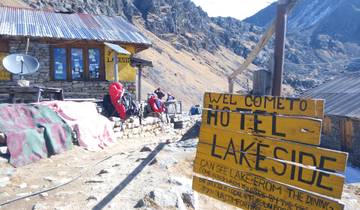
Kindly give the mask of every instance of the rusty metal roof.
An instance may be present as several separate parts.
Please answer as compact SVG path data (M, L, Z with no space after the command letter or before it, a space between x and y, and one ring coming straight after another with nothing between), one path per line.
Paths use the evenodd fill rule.
M133 25L121 17L114 17L94 15L84 14L64 14L47 11L7 7L0 7L0 35L11 36L17 36L41 38L50 38L70 40L85 40L108 41L115 42L132 43L150 45L150 41L143 36Z
M347 74L349 75L344 75L323 84L302 94L301 97L312 98L318 98L326 100L325 105L325 114L328 115L343 116L360 119L360 74Z

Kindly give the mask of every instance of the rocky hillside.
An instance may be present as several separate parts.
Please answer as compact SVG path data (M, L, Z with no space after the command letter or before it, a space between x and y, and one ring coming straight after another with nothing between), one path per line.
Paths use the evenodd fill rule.
M358 35L360 32L360 25L355 23L360 22L360 1L356 0L301 0L289 17L288 26L287 60L286 69L288 72L286 81L294 86L303 89L311 87L325 80L329 79L342 73L360 71L360 66L358 57L360 56L360 39ZM273 4L253 16L244 21L262 27L269 25L276 12L276 4Z
M275 17L276 5L271 5L244 22L232 18L210 17L199 7L189 0L79 0L75 1L65 0L60 1L40 0L21 0L35 9L45 8L60 12L76 12L111 15L120 15L125 17L144 31L154 43L154 48L143 53L148 58L154 58L155 69L146 75L149 89L160 84L170 91L178 93L182 97L186 97L189 92L194 92L197 98L201 98L202 93L206 87L207 80L199 81L192 80L175 87L172 81L179 81L178 75L183 75L183 78L198 78L194 69L205 68L203 73L213 75L213 79L219 81L214 83L214 89L225 91L227 85L224 75L238 67L242 57L246 57L259 39L266 25ZM358 20L360 4L357 0L301 0L289 18L289 31L286 46L286 62L285 83L292 86L299 92L315 86L326 80L336 76L343 72L358 70L358 60L352 58L360 57L359 39L357 37L358 26L349 20ZM267 68L272 56L273 45L272 41L253 63L258 66ZM250 83L251 73L245 72L237 81L239 90L246 90ZM189 61L184 65L183 60Z
M69 13L78 12L94 14L115 15L123 16L138 27L153 43L153 47L141 53L141 57L154 61L154 68L144 72L145 82L143 96L159 86L172 93L188 105L201 103L204 91L227 91L226 75L238 68L243 60L243 56L248 54L262 32L261 28L230 18L210 18L204 11L189 0L180 0L176 1L166 0L105 0L101 1L89 0L68 1L22 0L29 6L36 9L48 9L58 12ZM252 71L257 66L252 66L249 71L245 71L238 77L236 90L247 91L251 86ZM260 56L256 63L264 63Z

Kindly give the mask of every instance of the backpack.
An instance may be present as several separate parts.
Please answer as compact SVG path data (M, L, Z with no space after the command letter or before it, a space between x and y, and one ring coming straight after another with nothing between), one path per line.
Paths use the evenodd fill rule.
M126 114L127 118L131 116L139 115L140 109L138 104L135 99L134 101L133 98L130 93L126 92L125 92L120 101L124 106L126 111Z
M108 94L104 95L103 100L102 106L103 105L107 118L108 117L119 117L118 112L117 114L116 110L111 101L110 96L111 95Z

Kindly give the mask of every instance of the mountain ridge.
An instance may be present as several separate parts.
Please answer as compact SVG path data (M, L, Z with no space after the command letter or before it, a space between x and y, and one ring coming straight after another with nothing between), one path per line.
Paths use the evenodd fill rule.
M210 17L199 7L189 0L180 0L176 1L168 0L106 0L98 1L94 0L60 1L32 0L22 0L35 9L52 8L56 11L67 12L82 12L93 14L120 15L137 24L169 44L177 50L186 52L194 57L199 57L204 51L215 54L223 49L227 49L227 53L236 54L228 56L234 58L238 56L237 61L230 61L235 65L230 68L226 65L217 64L211 61L206 61L205 65L211 69L215 68L225 78L228 73L238 68L243 57L247 57L260 38L265 29L261 26L265 26L275 18L276 4L271 5L253 16L243 21L228 17ZM299 93L315 86L344 72L358 70L358 64L351 58L360 57L360 46L352 40L344 42L340 35L326 33L326 28L330 31L333 26L322 22L328 13L335 14L343 12L343 8L351 8L348 6L359 5L354 0L344 1L326 0L322 1L318 0L303 0L294 10L294 17L290 16L285 55L286 59L284 81L285 85L291 85ZM273 38L261 53L257 56L252 69L262 68L271 69L271 62L273 50ZM240 90L246 90L249 82L245 83L243 77L239 77L236 81ZM353 26L349 36L358 41L356 36L357 26ZM357 13L350 9L349 17L358 17ZM247 22L252 19L257 19L259 26ZM154 45L157 51L162 51L161 47ZM251 75L247 75L246 80L251 80ZM325 10L329 5L333 6L330 10Z

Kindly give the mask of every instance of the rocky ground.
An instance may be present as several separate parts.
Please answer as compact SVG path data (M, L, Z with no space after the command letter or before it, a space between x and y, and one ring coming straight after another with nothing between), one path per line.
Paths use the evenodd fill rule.
M70 151L17 169L11 167L4 159L0 159L0 204L18 197L22 197L72 181L68 184L50 191L45 192L0 207L0 209L32 209L36 210L49 209L63 210L72 209L168 209L235 209L235 208L205 196L192 192L192 165L194 160L200 123L197 118L192 118L184 125L184 129L174 129L157 122L153 128L142 132L138 132L136 122L126 126L127 132L122 135L117 144L98 152L90 152L77 147ZM358 179L354 174L360 176L357 171L351 171L352 177L352 184L346 185L343 200L347 205L347 209L360 209L360 187L357 183Z

